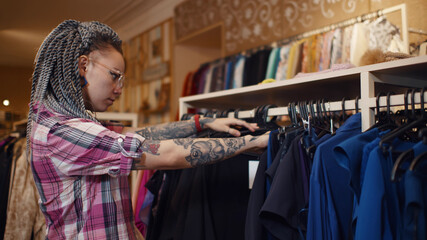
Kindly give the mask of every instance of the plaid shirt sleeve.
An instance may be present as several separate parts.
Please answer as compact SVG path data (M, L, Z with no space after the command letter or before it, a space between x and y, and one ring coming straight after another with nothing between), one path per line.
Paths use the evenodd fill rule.
M100 175L107 174L113 177L128 175L130 172L133 158L139 158L142 154L141 146L145 139L138 134L128 133L124 135L111 131L105 127L88 120L74 118L74 119L62 121L54 125L49 131L47 135L47 148L53 163L61 173L68 176L91 175Z

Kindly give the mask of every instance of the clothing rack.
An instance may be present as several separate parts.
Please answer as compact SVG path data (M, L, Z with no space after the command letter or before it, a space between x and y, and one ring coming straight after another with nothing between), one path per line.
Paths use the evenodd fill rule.
M356 110L356 99L351 100L339 101L329 102L325 102L326 111L331 111L329 112L338 111L343 111L343 102L344 104L344 110ZM277 107L268 109L267 117L268 116L270 117L277 116L289 115L288 107ZM396 95L390 95L390 106L404 106L404 94L398 94ZM237 117L242 119L255 117L255 109L250 110L238 111ZM387 97L382 95L379 99L379 107L387 107ZM414 104L421 104L421 95L419 92L414 94ZM376 107L376 99L370 99L368 104L372 107ZM234 111L228 114L228 117L235 117ZM427 95L424 93L424 102L427 102ZM314 112L318 112L316 110L317 105L313 104L314 108ZM408 104L412 104L411 99L408 99ZM360 104L357 110L361 110ZM299 113L298 107L297 112ZM360 98L358 101L360 102Z
M253 109L239 112L238 118L249 118L254 115L254 107L266 104L274 104L281 107L273 108L268 111L269 116L289 114L286 107L289 103L304 100L318 100L326 97L332 101L326 104L330 111L340 111L342 102L336 100L348 97L344 104L346 110L355 110L355 96L360 96L359 105L362 115L362 131L366 130L375 123L376 93L384 90L375 90L377 86L394 86L400 88L422 88L427 86L426 72L427 66L427 56L419 56L411 58L347 69L334 72L323 73L271 83L251 86L179 98L180 108L180 117L187 112L189 108L207 109L218 109L223 110L232 108ZM398 94L390 96L390 106L404 105L404 95ZM386 97L380 97L380 107L386 106ZM420 94L416 93L414 101L420 104ZM330 91L336 87L337 91ZM303 97L306 95L311 97Z
M298 35L289 37L269 44L259 46L243 51L239 53L216 59L212 61L201 64L202 66L208 64L212 64L229 59L240 54L245 55L249 52L251 53L256 52L263 49L275 47L280 46L293 41L298 40L309 37L315 35L325 33L337 28L345 27L371 19L380 17L390 13L400 11L401 13L402 28L401 29L403 41L404 47L405 45L404 53L409 53L409 32L407 20L406 2L392 7L382 9L355 17L341 22L332 24L321 28L306 32Z

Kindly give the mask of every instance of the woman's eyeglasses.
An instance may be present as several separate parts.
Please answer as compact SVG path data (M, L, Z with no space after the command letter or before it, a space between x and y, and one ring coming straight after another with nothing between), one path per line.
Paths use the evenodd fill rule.
M121 72L117 70L111 68L97 61L92 59L93 58L89 58L89 60L103 67L108 70L109 70L109 73L113 79L117 87L123 88L124 84L125 77L124 73Z

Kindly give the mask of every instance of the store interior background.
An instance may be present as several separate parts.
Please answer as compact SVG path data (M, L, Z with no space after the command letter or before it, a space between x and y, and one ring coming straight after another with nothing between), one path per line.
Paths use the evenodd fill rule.
M45 36L64 19L75 19L81 21L96 20L107 24L117 31L124 42L125 57L127 61L127 84L123 96L111 107L110 112L129 112L138 113L140 126L175 120L178 112L178 103L186 73L197 69L200 64L289 37L364 14L403 3L407 5L408 27L427 31L427 0L306 0L302 1L272 0L137 0L99 0L85 1L81 0L67 1L44 0L40 1L17 0L15 1L2 1L0 9L0 74L1 78L0 99L0 120L4 122L3 127L9 127L8 122L24 119L27 113L31 89L31 77L35 55ZM298 19L293 21L293 25L286 24L286 8L300 13L300 19L304 16L311 16L312 24L306 27L298 26ZM303 3L322 5L336 13L333 17L326 18L319 15L320 8L304 10ZM396 25L401 24L400 13L387 16ZM425 36L409 33L409 42L421 41ZM355 10L350 13L340 12L345 3L349 9L354 3ZM147 94L154 98L155 105L163 101L162 106L151 106ZM243 34L244 30L249 30L244 38L234 36ZM7 106L2 104L6 98L11 103ZM154 43L160 50L153 51ZM293 4L297 4L295 8L288 8ZM270 16L262 16L263 11ZM166 93L167 97L162 96L162 91ZM162 40L156 42L157 37Z

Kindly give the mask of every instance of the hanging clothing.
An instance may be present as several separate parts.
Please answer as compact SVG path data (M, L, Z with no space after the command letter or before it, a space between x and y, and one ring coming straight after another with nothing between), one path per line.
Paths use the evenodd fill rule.
M272 49L262 49L252 54L248 57L247 58L245 62L243 80L243 86L248 86L255 85L263 81L266 75L267 70L267 66L271 50Z
M18 139L10 137L3 141L0 147L0 169L1 173L0 178L0 189L3 194L0 195L0 236L4 236L7 216L7 210L10 185L11 168L13 160L14 155L13 154L13 148L17 140Z
M306 202L304 191L304 182L308 182L307 174L310 170L307 164L308 159L304 153L300 154L300 141L302 136L297 136L292 142L286 154L281 160L272 182L271 190L268 194L260 211L259 216L263 225L275 238L282 239L300 239L300 232L306 233L306 227L303 223L303 216L307 212L303 209L307 208L308 198Z
M348 201L352 203L353 197L351 190L347 184L348 180L348 176L337 163L333 156L333 150L336 145L347 139L360 133L361 131L361 114L359 113L352 116L337 130L336 135L321 144L317 147L313 161L313 165L310 180L309 207L307 233L307 239L347 239L351 222L352 210L353 205L347 206Z
M264 79L274 79L276 73L280 55L280 48L276 47L275 48L274 47L270 53L270 54L267 65L267 70Z
M405 185L405 194L404 199L405 199L403 215L403 239L426 239L427 209L427 173L426 175L427 166L421 163L421 165L415 170L407 170L404 177Z
M154 174L154 170L144 170L140 172L142 176L140 180L140 184L136 194L137 195L136 199L135 216L135 224L136 226L143 236L146 236L147 227L148 223L149 215L149 210L151 207L152 202L152 198L147 196L147 195L151 194L145 186L145 185L153 175Z
M223 89L226 90L230 89L232 88L232 84L234 81L234 76L236 60L236 57L232 57L231 60L230 58L226 64L225 77L225 81Z
M232 88L239 88L243 86L243 80L245 65L246 61L246 57L242 55L241 55L237 58L236 62L232 84Z
M360 60L363 55L369 48L369 39L368 34L369 34L367 26L365 23L356 23L353 27L353 31L351 35L352 35L350 46L350 63L351 63L356 66L360 66Z
M287 79L286 76L288 66L288 62L291 45L292 44L286 44L286 45L281 47L280 50L280 61L277 68L276 75L275 77L276 81L279 81Z
M39 195L38 195L30 165L27 160L26 149L26 138L21 138L15 145L14 155L16 156L15 160L15 168L11 180L10 198L7 210L7 218L4 235L4 239L33 239L38 240L45 239L45 229L46 229L44 216L39 207L38 204Z
M342 50L342 59L341 61L343 64L352 62L351 61L350 59L351 51L351 46L353 30L353 26L349 26L345 28L344 29L343 37Z
M340 28L338 28L334 30L333 38L332 43L331 61L330 62L331 66L335 64L341 64L342 62L342 52L343 48L342 45L343 41L342 36L342 29Z
M363 183L356 229L355 239L362 239L369 234L371 239L388 239L401 238L403 234L402 214L401 209L404 209L404 202L401 200L404 195L403 190L405 180L394 182L390 182L390 174L394 164L392 152L384 154L382 149L377 145L370 153L366 168L365 179ZM420 143L416 144L395 139L392 144L393 151L402 152L408 149L413 148L415 156L423 152L427 151L427 145ZM370 224L365 223L369 218Z
M390 45L392 41L394 35L396 35L400 37L399 34L399 29L390 22L383 16L381 16L370 23L368 24L369 38L369 48L372 49L379 49L383 52L387 52ZM400 51L398 52L402 52L404 51Z
M157 171L147 185L149 189L155 196L146 239L184 239L188 240L219 239L244 239L244 223L249 195L248 182L248 160L253 160L253 156L241 154L225 161L212 165L189 169L168 171Z

